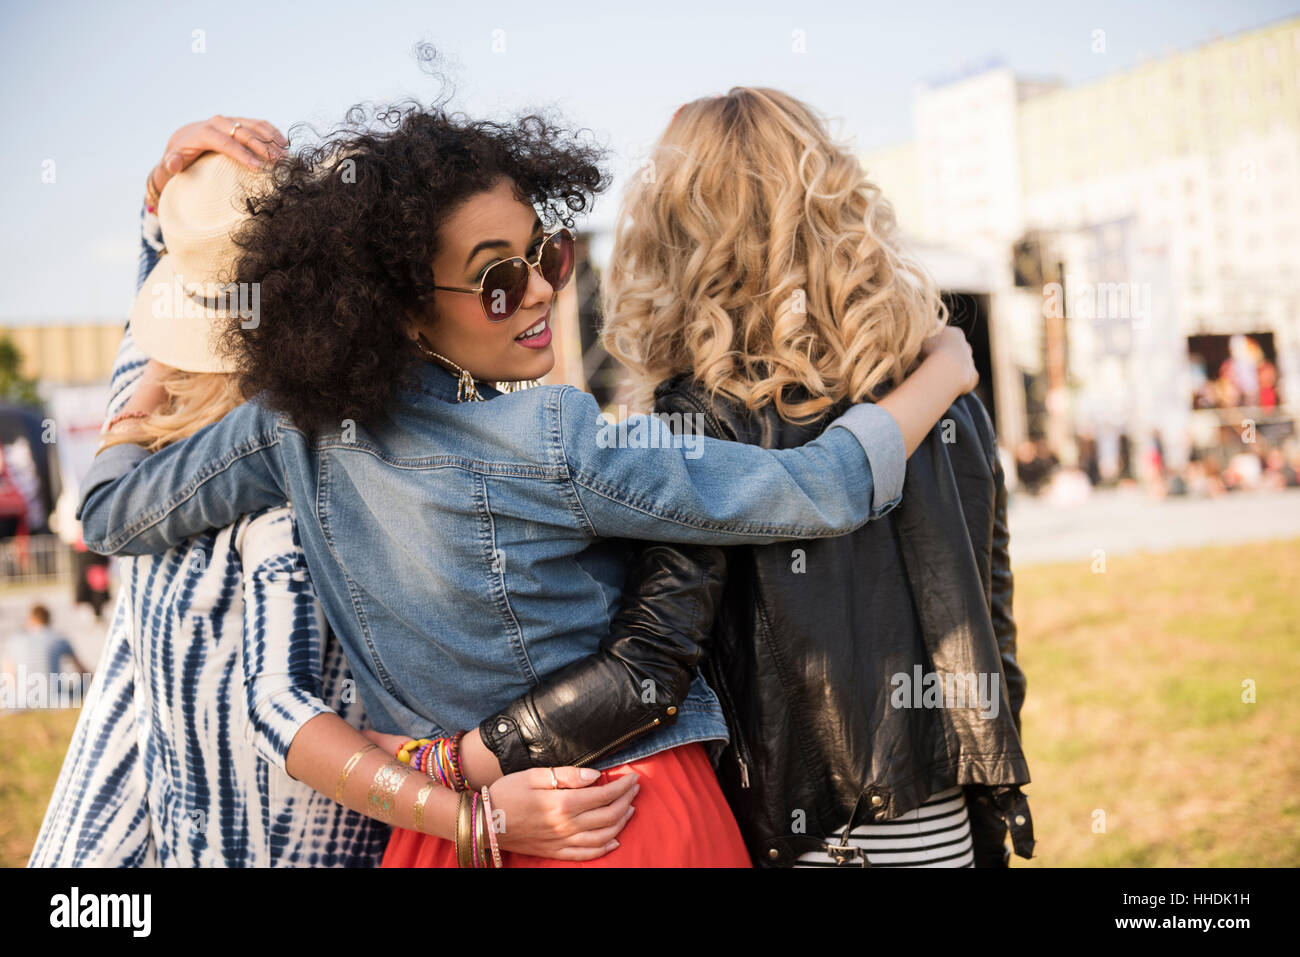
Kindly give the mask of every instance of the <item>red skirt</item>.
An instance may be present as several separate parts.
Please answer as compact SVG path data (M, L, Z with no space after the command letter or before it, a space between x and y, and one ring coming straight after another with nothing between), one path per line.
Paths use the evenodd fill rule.
M604 771L597 785L635 771L639 776L640 790L633 801L636 811L618 837L621 846L594 861L572 862L502 851L503 867L752 867L735 818L719 787L713 767L701 742L664 750L649 757ZM394 830L381 867L457 867L454 842L439 837L399 828Z

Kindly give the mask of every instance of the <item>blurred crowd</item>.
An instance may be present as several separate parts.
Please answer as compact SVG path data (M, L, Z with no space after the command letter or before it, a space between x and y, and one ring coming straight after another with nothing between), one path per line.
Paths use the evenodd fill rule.
M1203 357L1193 357L1194 391L1194 407L1198 409L1218 409L1256 407L1266 410L1276 409L1279 403L1277 370L1274 363L1267 358L1259 342L1250 336L1234 335L1229 341L1229 355L1219 365L1215 377L1209 377Z
M1092 488L1141 487L1157 499L1168 496L1215 497L1238 491L1271 490L1300 487L1300 439L1293 435L1276 442L1258 435L1246 442L1236 430L1224 425L1221 444L1213 448L1193 449L1186 465L1178 469L1167 466L1159 436L1152 436L1139 451L1126 435L1119 436L1116 450L1109 456L1100 455L1097 441L1090 435L1078 436L1078 468L1064 468L1044 438L1025 439L1015 449L1015 472L1021 491L1033 496L1050 496L1063 502L1085 496Z

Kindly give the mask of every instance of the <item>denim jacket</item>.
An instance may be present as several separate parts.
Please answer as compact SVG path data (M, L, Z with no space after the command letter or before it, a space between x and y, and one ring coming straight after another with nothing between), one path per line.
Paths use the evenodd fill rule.
M872 404L855 405L808 445L783 451L678 433L653 415L612 423L589 394L569 386L543 386L507 394L480 385L487 402L456 402L456 377L435 363L424 363L387 412L364 424L344 420L339 428L310 435L253 401L187 439L152 455L133 445L113 446L99 455L85 480L79 514L87 547L105 554L155 553L210 528L227 526L241 515L289 500L295 506L305 558L328 620L343 644L372 724L384 733L437 735L472 727L558 669L597 650L619 605L625 572L623 538L686 543L752 544L844 534L891 510L899 501L907 456L900 431L889 413ZM727 732L717 698L697 677L675 723L592 766L605 769L692 741L726 741Z

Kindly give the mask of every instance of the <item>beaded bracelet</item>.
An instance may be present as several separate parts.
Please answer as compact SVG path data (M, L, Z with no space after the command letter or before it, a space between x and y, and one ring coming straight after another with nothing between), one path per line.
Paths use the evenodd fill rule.
M451 737L449 745L449 753L453 784L457 790L468 789L468 782L461 763L461 744L467 732L462 730L457 732Z
M405 764L411 764L411 752L423 744L431 743L431 739L409 739L399 747L396 753L396 757Z
M425 744L421 744L417 750L411 756L411 767L418 772L424 771L425 767L424 762L426 757L433 745L432 741Z
M450 790L461 792L468 789L468 783L460 764L459 742L466 732L461 731L450 737L409 739L400 746L397 752L397 758L417 771L424 773Z
M131 411L120 413L110 419L104 429L104 432L110 431L117 423L130 419L141 419L148 418L151 413L143 411Z

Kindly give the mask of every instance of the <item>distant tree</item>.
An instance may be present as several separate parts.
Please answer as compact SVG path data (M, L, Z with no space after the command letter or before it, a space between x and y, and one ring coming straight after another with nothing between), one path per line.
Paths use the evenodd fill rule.
M21 369L22 361L21 353L8 336L0 334L0 401L6 401L39 408L42 404L35 381L22 375Z

